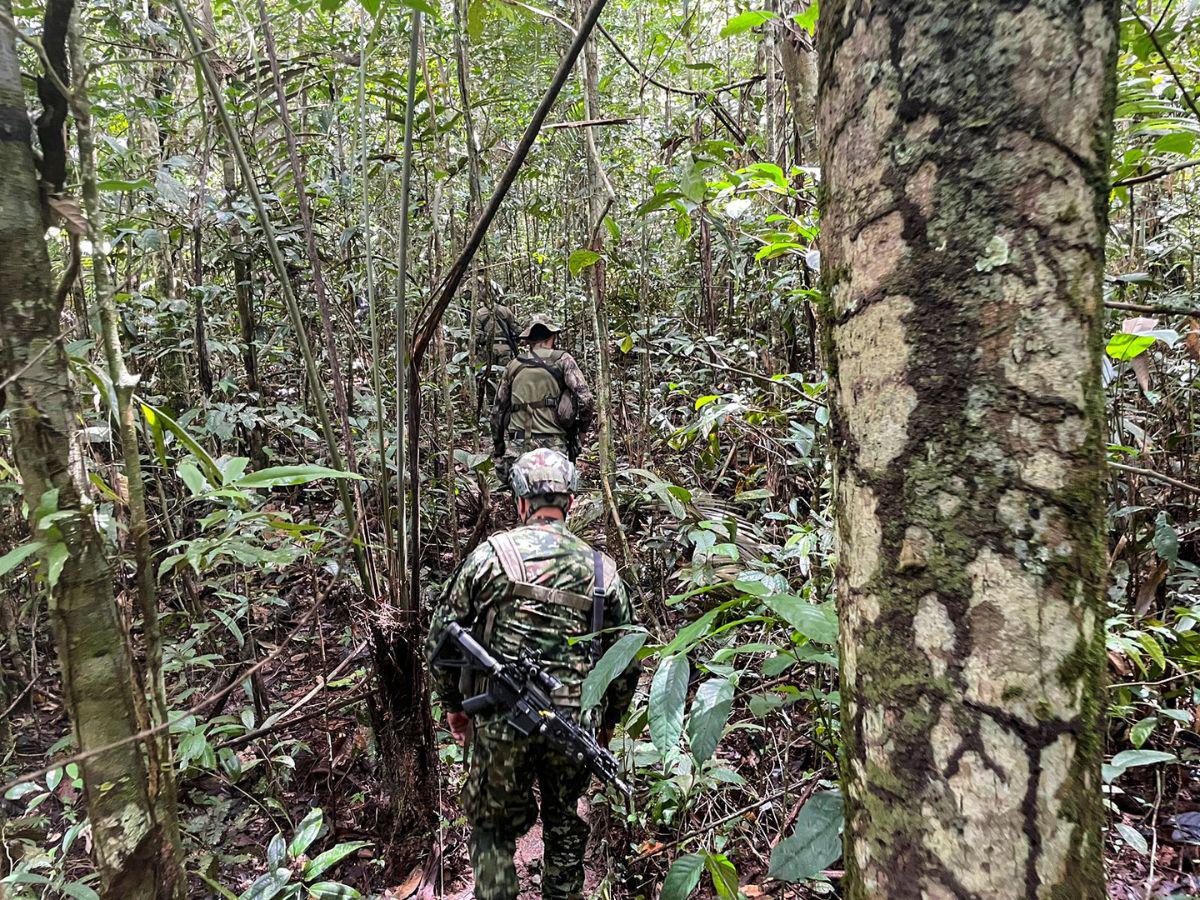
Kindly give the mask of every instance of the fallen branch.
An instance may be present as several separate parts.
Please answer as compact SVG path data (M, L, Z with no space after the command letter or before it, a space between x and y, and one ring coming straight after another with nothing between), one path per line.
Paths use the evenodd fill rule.
M1200 487L1191 484L1175 478L1171 476L1148 469L1110 461L1109 466L1115 469L1135 474L1170 485L1195 494L1200 495Z
M1119 180L1112 183L1111 188L1132 186L1154 181L1178 172L1200 165L1200 160L1189 160L1149 172L1141 175Z
M635 123L637 119L630 117L615 117L613 118L607 118L578 121L567 121L549 124L544 127L548 130L586 128L609 125L628 124Z
M1105 301L1103 305L1107 308L1150 314L1187 316L1200 317L1200 309L1182 309L1165 305L1145 304L1140 304L1121 301Z

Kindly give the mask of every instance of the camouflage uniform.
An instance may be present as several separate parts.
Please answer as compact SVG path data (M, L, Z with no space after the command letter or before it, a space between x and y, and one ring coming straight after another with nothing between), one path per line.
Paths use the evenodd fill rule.
M590 666L588 642L568 643L568 638L592 633L590 599L593 588L594 550L556 521L539 521L490 538L466 559L449 582L432 620L428 649L431 655L442 630L453 620L470 627L491 651L512 659L524 653L535 655L563 685L553 701L568 710L579 708L581 684ZM515 900L519 890L513 858L517 839L534 824L539 811L533 788L535 779L540 787L544 845L543 898L558 900L582 897L587 826L577 813L577 804L590 779L587 770L538 738L523 738L496 712L477 718L462 800L472 831L470 850L478 900ZM610 628L633 623L630 601L612 560L601 555L606 591L605 626ZM610 729L626 712L637 683L636 661L610 685L599 711L599 726ZM458 673L435 668L432 681L447 712L461 711L464 690L483 691L483 683L460 685ZM510 569L514 550L524 571L520 584L537 586L517 597L500 554L507 554ZM589 604L553 600L555 596L583 598ZM605 648L616 638L604 635Z
M476 356L481 363L505 368L513 356L513 349L517 342L520 331L513 313L507 306L497 304L493 307L486 307L476 310L476 334L475 338Z
M568 352L554 349L539 348L527 351L508 363L498 388L491 418L495 458L503 464L498 466L502 474L524 452L543 447L568 454L568 426L579 436L590 430L594 413L594 398L577 363ZM545 317L537 316L521 336L528 340L539 325L552 335L560 330Z

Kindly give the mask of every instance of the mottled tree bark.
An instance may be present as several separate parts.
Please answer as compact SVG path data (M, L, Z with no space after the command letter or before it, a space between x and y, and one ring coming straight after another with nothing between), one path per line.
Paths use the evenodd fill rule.
M833 397L839 564L848 897L992 898L1103 897L1100 779L1103 658L1102 399L1100 389L1100 309L1118 10L1116 0L1033 0L981 3L916 0L833 0L822 7L820 113L824 202L825 339Z
M13 446L34 535L44 542L43 569L53 582L48 603L60 662L63 698L79 749L85 752L126 739L139 731L126 641L118 622L110 571L83 482L80 462L73 458L76 414L68 376L68 359L61 343L61 298L52 288L50 266L43 231L30 136L13 31L0 21L0 378L14 378L5 393L11 414ZM130 900L159 897L173 856L149 792L146 759L138 741L90 757L80 765L103 897ZM0 0L0 13L11 20L9 0Z

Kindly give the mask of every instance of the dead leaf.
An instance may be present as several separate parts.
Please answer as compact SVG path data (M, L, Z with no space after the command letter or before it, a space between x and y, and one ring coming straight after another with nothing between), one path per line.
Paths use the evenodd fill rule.
M1195 361L1200 362L1200 320L1192 317L1189 321L1189 329L1183 340L1185 352Z
M414 869L402 884L388 889L383 894L383 900L405 900L413 895L420 886L423 875L423 869L419 866Z
M1123 320L1122 327L1122 332L1126 333L1135 334L1142 333L1154 330L1158 327L1158 320L1150 317L1131 317Z
M1133 358L1130 362L1137 382L1143 393L1150 391L1150 376L1149 365L1145 354Z
M73 234L83 236L87 234L87 221L82 209L75 199L63 196L51 196L48 201L50 207L62 221L64 227Z
M1122 676L1128 676L1132 674L1132 668L1127 658L1121 654L1113 650L1109 650L1107 654L1110 663L1115 670Z
M739 888L740 892L746 897L752 898L766 896L766 892L761 888L755 885L749 885Z
M1158 587L1166 577L1169 566L1167 560L1160 560L1155 568L1138 589L1135 607L1135 614L1139 617L1144 616L1155 598Z

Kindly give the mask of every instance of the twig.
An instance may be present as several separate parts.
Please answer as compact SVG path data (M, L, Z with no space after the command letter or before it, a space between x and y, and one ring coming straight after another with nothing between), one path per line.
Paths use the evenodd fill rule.
M217 745L215 749L239 746L261 737L265 734L284 730L312 719L338 712L364 700L371 691L369 687L342 698L338 703L331 703L320 709L287 719L278 720L247 733L227 740Z
M6 719L30 691L38 679L36 677L31 679L6 709L0 713L0 720Z
M27 373L51 348L55 346L68 334L70 329L61 332L56 338L49 342L31 358L27 361L23 367L2 381L0 381L0 392Z
M1132 466L1126 464L1110 461L1109 467L1139 475L1171 485L1200 496L1200 488L1171 476L1148 469Z
M1108 308L1127 311L1165 315L1174 315L1200 317L1200 309L1181 309L1165 305L1143 304L1131 303L1123 301L1105 301L1104 306Z
M713 830L721 825L738 818L785 796L801 786L805 782L797 782L792 785L756 801L729 814L703 827L692 831L671 842L657 845L637 857L637 862L653 857ZM814 774L813 781L818 779Z
M630 124L638 120L632 117L614 117L612 118L606 118L577 121L567 121L549 124L544 127L547 130L586 128L609 125Z
M1190 168L1200 165L1200 160L1188 160L1143 174L1112 182L1112 188L1133 186L1153 181Z
M344 570L345 547L337 560L337 569L326 589L315 597L310 608L301 619L288 633L274 650L257 663L244 671L241 676L220 690L208 695L180 714L178 718L185 718L197 714L222 699L277 658L299 632L312 622L316 614L339 581ZM36 780L50 772L70 764L76 764L135 742L147 740L170 728L172 722L164 722L103 746L79 752L69 757L58 760L35 771L24 774L0 787L0 797L18 785ZM356 534L352 532L346 544L352 544Z

